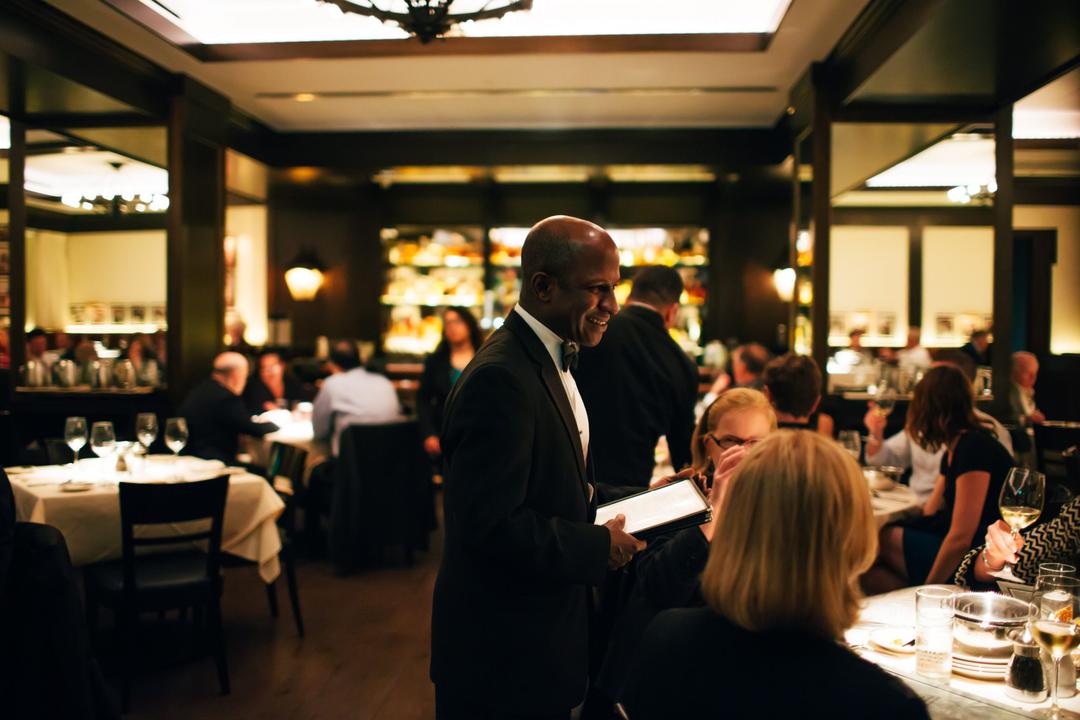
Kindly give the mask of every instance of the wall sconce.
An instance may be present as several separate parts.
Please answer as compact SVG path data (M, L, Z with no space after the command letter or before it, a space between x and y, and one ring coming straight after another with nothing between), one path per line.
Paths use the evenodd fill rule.
M794 290L796 279L796 271L792 268L788 267L774 270L773 275L773 281L779 297L782 302L791 302L794 296Z
M285 280L292 298L296 301L313 301L324 280L323 269L318 259L312 251L301 251L289 264L285 272Z

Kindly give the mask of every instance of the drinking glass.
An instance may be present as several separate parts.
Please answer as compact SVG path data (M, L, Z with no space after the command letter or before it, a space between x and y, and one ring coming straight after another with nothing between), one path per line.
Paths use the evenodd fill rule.
M185 418L176 417L167 419L165 431L165 444L174 454L174 466L178 461L179 453L186 445L188 438L188 429Z
M894 409L897 398L897 387L891 379L884 377L879 384L875 399L876 408L875 409L878 414L884 417L888 417Z
M1016 467L1009 470L999 496L999 507L1002 517L1012 530L1014 538L1019 536L1019 531L1035 522L1041 514L1044 505L1045 487L1045 475L1025 468ZM1007 579L1014 578L1011 567L1007 562L998 576Z
M87 425L85 417L68 417L65 422L64 438L67 445L74 453L73 468L73 474L77 468L79 456L79 451L87 444Z
M156 414L152 413L139 413L136 418L136 424L135 428L137 440L144 449L145 453L149 454L151 444L155 441L158 431L158 423Z
M847 452L858 462L861 454L861 439L858 431L852 430L839 431L838 437L838 441L842 448Z
M114 453L116 446L116 440L114 428L111 422L93 422L90 435L90 446L93 452L100 458L105 458L110 456Z
M1056 563L1051 562L1047 563L1040 563L1038 567L1038 576L1059 576L1074 577L1076 572L1076 566L1063 563Z
M929 586L916 589L916 672L921 675L935 679L947 681L951 675L952 635L955 593L951 588L939 586Z
M1036 641L1051 657L1054 663L1054 674L1051 686L1052 700L1050 717L1059 717L1058 693L1058 675L1061 660L1075 648L1080 646L1080 629L1075 621L1080 615L1080 579L1060 576L1040 576L1037 583L1037 591L1029 626L1030 633ZM1038 592L1041 586L1042 595Z

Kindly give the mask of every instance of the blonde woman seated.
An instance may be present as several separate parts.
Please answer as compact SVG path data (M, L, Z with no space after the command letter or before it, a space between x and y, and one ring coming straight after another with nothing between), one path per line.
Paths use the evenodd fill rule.
M630 674L624 704L632 720L721 717L802 717L818 715L834 718L928 718L924 703L895 678L858 657L841 644L843 633L856 619L859 599L858 576L874 562L878 538L866 482L855 462L831 441L813 432L781 430L755 445L732 476L720 509L724 520L716 526L700 589L708 607L664 611L649 625Z
M709 552L709 543L720 515L719 508L724 486L748 451L777 428L777 422L773 409L765 395L754 389L736 388L727 391L712 403L699 421L691 440L693 468L704 473L711 486L709 495L713 510L713 522L654 539L636 559L632 568L635 584L617 619L596 687L612 701L621 696L630 663L647 625L663 609L701 605L698 583Z

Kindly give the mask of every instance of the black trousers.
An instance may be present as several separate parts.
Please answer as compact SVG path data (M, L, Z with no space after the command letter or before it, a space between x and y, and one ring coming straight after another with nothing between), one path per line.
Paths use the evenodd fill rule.
M527 707L523 707L521 712L507 712L494 709L478 703L472 699L466 699L452 694L436 685L436 720L568 720L570 716L570 710L552 714L530 714Z

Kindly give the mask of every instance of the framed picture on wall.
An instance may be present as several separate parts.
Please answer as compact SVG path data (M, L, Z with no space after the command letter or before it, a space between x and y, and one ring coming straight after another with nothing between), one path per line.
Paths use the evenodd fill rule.
M9 242L5 241L0 241L0 273L6 274L10 272L10 255Z
M110 319L113 324L125 324L128 320L128 306L121 304L114 304L110 306Z
M886 337L893 335L895 328L896 320L895 313L887 312L877 313L876 324L876 331L877 335Z
M843 313L830 313L829 335L841 335L846 334L845 317Z
M104 303L92 303L87 305L87 311L89 322L97 325L109 323L109 307Z
M951 336L955 334L954 323L954 318L953 314L945 313L938 313L935 318L935 331L937 336Z
M132 305L130 307L129 314L130 322L136 324L143 324L147 322L147 307L144 305Z
M81 325L86 324L88 318L86 305L81 303L76 304L71 304L69 307L69 317L72 324Z
M166 309L165 305L153 305L150 309L150 322L159 325L165 325L166 321Z

